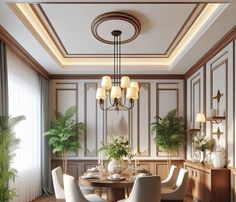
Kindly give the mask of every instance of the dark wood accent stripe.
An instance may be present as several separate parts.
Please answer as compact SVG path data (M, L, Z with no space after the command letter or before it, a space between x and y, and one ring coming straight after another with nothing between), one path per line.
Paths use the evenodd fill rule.
M236 24L225 36L210 49L206 54L191 67L185 74L185 79L189 78L192 75L204 65L212 58L218 53L227 45L235 39L236 39Z
M38 73L44 77L48 80L50 79L50 74L34 59L19 43L3 28L0 24L0 38L5 44L6 42L7 47L8 47L16 54L25 62L33 69Z
M131 77L129 78L132 79L177 79L184 80L184 74L128 74L127 76ZM101 79L105 74L51 74L50 79ZM112 77L114 75L110 74L106 74L107 75Z

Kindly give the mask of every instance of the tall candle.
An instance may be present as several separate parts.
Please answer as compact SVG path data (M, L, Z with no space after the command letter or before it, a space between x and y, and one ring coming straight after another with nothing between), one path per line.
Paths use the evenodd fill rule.
M100 165L101 161L101 152L99 150L98 155L98 165Z

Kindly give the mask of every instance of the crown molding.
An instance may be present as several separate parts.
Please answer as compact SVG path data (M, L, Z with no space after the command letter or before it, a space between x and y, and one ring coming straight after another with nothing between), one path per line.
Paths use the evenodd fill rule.
M146 80L153 79L173 79L184 80L184 74L129 74L125 76L128 76L132 79L142 79ZM88 79L100 79L105 75L101 74L51 74L50 79L55 79L53 80L60 79L81 79L79 80ZM111 74L107 76L114 76Z
M49 80L50 78L50 74L34 59L19 43L3 28L0 24L0 40L2 40L7 46L8 47L16 54L25 62L30 65L31 68L33 69L38 73L44 77Z
M185 74L185 79L187 79L191 76L203 66L212 58L218 53L226 46L231 42L236 39L236 24L226 35L211 48L207 53L192 66Z

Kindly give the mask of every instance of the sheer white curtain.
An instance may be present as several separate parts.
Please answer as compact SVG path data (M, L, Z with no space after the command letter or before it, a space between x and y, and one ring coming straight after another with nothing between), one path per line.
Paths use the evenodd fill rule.
M40 149L40 90L39 75L33 70L16 55L8 49L7 52L8 76L9 88L9 116L25 115L26 120L21 122L15 129L17 137L21 139L20 147L16 152L16 156L12 166L18 170L18 176L16 179L15 183L10 185L11 187L15 187L18 195L13 201L16 202L26 202L30 201L34 199L41 194Z

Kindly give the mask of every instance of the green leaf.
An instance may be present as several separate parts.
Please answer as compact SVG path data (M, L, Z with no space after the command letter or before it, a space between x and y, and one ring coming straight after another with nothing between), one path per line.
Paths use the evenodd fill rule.
M164 118L156 117L156 118L155 122L151 123L151 131L154 137L154 140L156 144L157 145L167 152L172 152L178 149L181 144L185 142L184 120L182 117L178 117L177 114L177 110L175 109L169 112Z
M85 128L85 124L81 123L76 123L75 117L77 110L76 106L72 106L67 109L64 114L59 112L56 112L56 118L53 122L53 126L50 130L45 133L49 138L49 145L51 146L52 150L53 153L60 152L64 154L70 152L76 152L80 148L80 144L78 141L78 136L84 133Z
M16 195L16 193L14 189L10 189L8 185L9 181L14 181L16 176L17 176L17 170L13 168L10 167L11 162L13 157L15 154L15 149L19 148L20 139L16 138L13 129L16 124L25 119L25 117L23 116L14 117L4 116L0 116L0 201L2 202L6 202L13 199Z

